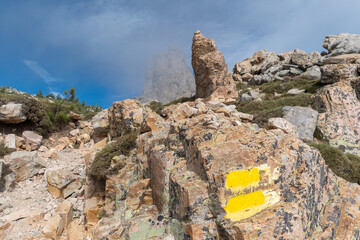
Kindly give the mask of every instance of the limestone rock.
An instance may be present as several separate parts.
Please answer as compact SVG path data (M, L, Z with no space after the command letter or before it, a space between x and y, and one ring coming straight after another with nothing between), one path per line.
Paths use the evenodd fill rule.
M61 236L64 230L65 229L72 219L72 206L70 202L64 201L57 209L55 215L48 220L42 231L44 235L52 239L56 240L60 239Z
M358 53L354 54L348 54L333 56L324 58L322 62L321 63L322 65L331 64L360 64L360 54Z
M322 88L317 94L317 99L321 108L321 112L319 113L317 125L324 137L329 140L330 145L340 148L342 151L360 156L359 146L360 138L358 130L360 127L360 123L358 119L360 116L360 103L357 98L355 91L348 82L339 82Z
M92 118L93 134L95 138L100 139L106 138L109 132L109 126L108 109L105 109L100 112Z
M301 89L293 88L295 89L290 89L287 93L287 94L294 95L300 94L305 92L305 90L303 89L299 90Z
M356 64L328 64L330 65L325 65L320 67L321 71L321 82L324 83L333 83L341 81L346 81L356 77L359 76L358 70L358 65Z
M159 116L149 108L138 102L140 101L127 99L119 102L114 102L112 107L109 110L109 119L110 133L113 137L120 136L128 132L136 132L134 131L144 132L152 130L157 129L159 124L161 124L162 120L160 116Z
M268 128L271 129L279 129L283 131L288 134L293 134L295 133L295 129L294 129L293 125L286 120L282 118L270 118L268 121Z
M32 150L36 150L40 147L43 137L41 135L34 133L36 132L30 131L24 131L22 134L22 136L25 140L26 145L30 146L31 151Z
M292 63L301 67L302 70L305 70L311 67L319 60L321 56L320 53L316 52L313 52L308 55L303 51L299 51L295 50L291 57L291 63Z
M16 104L11 102L11 103L6 104L1 106L0 109L0 122L8 124L17 124L23 122L27 120L27 118L23 112L22 108L23 108L22 104Z
M15 150L16 148L16 135L14 134L9 134L5 136L5 140L4 142L6 147L12 150Z
M71 183L75 180L75 178L74 174L70 171L63 169L51 169L46 171L46 178L48 186L48 191L53 195L56 197L64 197L64 195L63 190ZM67 192L66 196L70 196Z
M142 94L143 102L148 102L154 100L156 100L164 104L182 97L192 97L195 93L195 79L186 62L184 52L180 49L176 48L172 48L167 51L158 54L151 59L148 65L147 72Z
M200 31L196 31L194 34L192 46L192 66L195 74L196 88L196 96L202 98L208 97L215 91L217 87L223 85L224 79L227 72L227 66L223 54L218 50L214 40L212 39L208 39L201 34Z
M10 165L9 166L13 173L15 173L16 177L16 182L20 182L32 177L38 174L40 170L41 169L45 167L45 163L38 156L37 152L16 151L5 157L5 162Z
M300 139L306 141L312 141L313 139L313 135L316 127L317 121L318 112L310 108L295 106L297 107L288 107L288 106L283 108L284 114L284 119L291 123L294 127Z
M309 68L303 73L300 76L301 78L311 80L317 80L321 78L321 72L320 67L315 65L316 66L313 66Z
M342 34L334 35L330 35L326 36L322 45L324 48L328 50L329 56L335 56L345 54L360 53L360 35L354 34L344 33L340 33Z
M248 91L248 92L241 95L241 101L248 101L257 100L261 100L259 91L257 90L252 90Z
M227 86L220 86L209 96L211 97L205 98L209 101L217 101L223 103L227 105L231 105L235 103L239 95L237 91L234 90L234 89Z
M82 120L83 119L83 115L82 117L81 115L74 112L70 111L69 116L72 120L77 120L75 121Z

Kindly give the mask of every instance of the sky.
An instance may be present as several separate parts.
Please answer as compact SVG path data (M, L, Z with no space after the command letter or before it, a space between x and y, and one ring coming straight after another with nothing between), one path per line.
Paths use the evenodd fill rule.
M346 32L360 34L360 13L360 1L354 0L268 0L130 0L0 0L0 86L10 86L22 91L34 94L40 90L45 94L52 93L56 94L75 86L77 96L89 104L98 104L105 108L110 107L113 102L141 95L143 84L145 80L146 64L153 54L173 46L177 46L184 50L189 67L191 62L191 46L193 33L199 29L207 38L214 38L219 49L224 55L230 72L235 63L253 55L257 51L264 49L278 53L298 48L308 52L325 50L320 46L325 36Z

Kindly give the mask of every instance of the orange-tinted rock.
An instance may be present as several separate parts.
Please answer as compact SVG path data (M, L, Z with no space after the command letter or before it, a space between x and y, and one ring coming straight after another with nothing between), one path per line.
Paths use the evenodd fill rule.
M201 34L200 31L196 31L194 34L192 46L192 66L195 74L196 88L196 96L202 98L208 97L215 91L217 87L223 85L224 79L227 72L227 66L225 62L225 58L221 52L217 50L217 47L213 39L208 39Z
M319 91L316 96L318 101L322 108L322 112L319 113L318 117L317 126L325 138L329 140L330 145L335 146L344 151L350 153L355 154L360 156L359 146L360 140L359 130L360 128L360 123L358 119L360 112L360 103L357 98L356 93L349 83L344 82L341 82L327 86L326 86Z
M109 113L109 119L110 133L112 137L120 136L126 133L138 131L139 132L145 132L157 129L162 121L159 116L155 113L149 108L138 102L140 101L127 99L119 102L114 102L112 107L108 109Z

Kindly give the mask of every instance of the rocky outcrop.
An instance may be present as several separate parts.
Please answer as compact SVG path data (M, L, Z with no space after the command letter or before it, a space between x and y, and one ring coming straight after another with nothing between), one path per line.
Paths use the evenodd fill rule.
M317 93L317 99L322 112L319 113L317 126L326 139L328 139L330 144L339 148L345 152L352 153L360 156L359 146L360 140L359 132L360 123L358 119L360 118L360 104L355 91L349 83L345 81L346 82L339 82L325 87Z
M114 137L120 136L127 132L144 132L149 131L158 127L159 122L161 122L161 117L155 113L148 107L136 100L127 99L127 100L116 102L114 102L112 107L108 109L108 113L110 132L111 136Z
M313 141L313 137L317 122L318 112L310 108L304 107L288 107L288 106L283 108L284 115L284 119L291 123L294 127L300 139L304 141Z
M109 130L108 109L105 109L100 112L92 118L93 134L94 138L97 139L102 139L108 136Z
M324 41L322 46L326 49L327 49L330 56L333 56L345 54L360 53L360 35L354 34L344 33L340 33L342 34L334 35L330 35L325 37Z
M320 79L320 70L316 65L321 58L320 52L313 52L307 55L305 51L297 49L293 50L295 51L282 53L277 55L273 52L269 52L266 50L262 50L254 54L253 56L235 64L233 71L234 80L237 81L241 80L250 84L256 84L258 85L272 81L277 80L281 81L288 80L297 76L300 76L305 79L314 80Z
M16 151L18 152L14 152L9 155L5 157L5 163L9 165L10 170L15 174L16 182L20 182L32 177L38 174L41 169L45 167L45 162L41 159L39 157L37 153L37 152Z
M36 150L40 147L43 137L40 135L32 131L24 131L22 134L22 136L25 141L25 143L27 147L30 151Z
M195 93L195 82L194 77L186 62L184 52L180 49L176 48L172 48L165 52L158 54L149 62L145 81L142 94L143 102L147 102L155 100L165 104L181 97L192 97Z
M235 109L218 102L202 100L188 103L184 109L184 103L168 107L166 121L156 129L141 134L138 139L138 149L134 150L130 156L121 161L126 163L122 169L116 171L106 182L106 192L109 203L115 201L116 210L99 221L93 232L95 238L108 237L119 238L130 236L144 239L152 237L156 239L196 239L225 237L229 239L297 239L326 238L329 234L336 238L350 238L356 235L360 229L355 223L360 215L357 207L360 203L349 192L360 192L360 187L348 183L334 175L328 168L318 152L300 141L292 124L283 119L273 119L268 122L272 130L259 129L253 124L242 121ZM345 222L352 222L346 230L340 226ZM328 216L336 213L338 219L333 221ZM328 226L339 232L327 232ZM179 118L179 112L190 112ZM346 207L347 211L335 211Z
M192 46L192 66L195 74L196 90L196 96L200 98L204 98L210 96L217 88L219 86L223 85L225 77L227 73L227 66L223 55L217 48L215 41L212 39L208 39L201 34L200 31L196 31L194 34Z
M9 104L2 105L0 108L0 122L8 124L17 124L23 122L27 120L27 118L23 112L22 108L23 108L22 104L8 103Z

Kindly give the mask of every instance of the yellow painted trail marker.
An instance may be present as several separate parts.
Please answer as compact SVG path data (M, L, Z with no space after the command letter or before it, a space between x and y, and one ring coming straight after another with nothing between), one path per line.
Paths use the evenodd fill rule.
M250 187L255 187L259 186L260 178L260 174L258 168L254 168L250 170L241 170L232 172L226 175L226 188L231 190L235 193L240 194L230 199L225 207L226 217L234 221L239 221L250 217L279 201L280 199L277 193L272 190L268 191L264 191L260 190L246 194L242 194L244 189Z

